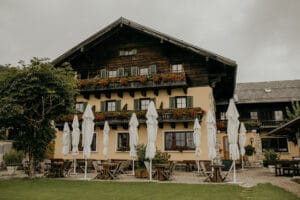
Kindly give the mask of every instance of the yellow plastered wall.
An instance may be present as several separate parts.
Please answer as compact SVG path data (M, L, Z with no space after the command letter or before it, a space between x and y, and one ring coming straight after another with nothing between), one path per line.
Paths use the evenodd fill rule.
M200 158L202 160L208 160L207 141L206 126L205 122L206 116L205 114L213 104L212 93L212 89L209 87L195 87L187 89L187 94L184 93L183 89L173 89L171 95L168 95L166 90L160 90L157 97L152 91L147 91L147 98L155 98L157 109L163 102L163 108L165 109L169 108L169 97L174 96L193 96L193 107L201 107L204 112L201 124L201 128L202 134L201 139L202 141L201 146L202 154ZM121 109L126 103L129 111L134 109L134 99L144 98L140 92L136 92L134 98L130 96L128 92L124 92L123 98L118 97L117 94L112 94L110 99L107 99L103 94L99 100L94 95L90 95L89 101L80 96L77 99L78 102L87 102L96 107L96 112L100 112L100 102L108 100L121 100ZM108 159L130 159L129 152L117 152L116 150L117 132L128 132L128 130L124 130L121 126L118 126L117 130L110 130L109 135L109 148ZM184 128L183 123L177 123L174 130L169 124L165 122L163 129L158 128L158 132L156 141L156 145L158 150L164 151L164 131L177 131L182 130L193 131L194 123L189 123L187 128ZM102 145L103 137L103 131L98 127L94 130L97 134L97 150L91 153L91 159L105 159L102 154L103 144ZM171 160L197 160L193 151L185 151L181 152L177 151L167 151L171 156ZM55 144L55 158L63 158L62 152L62 136L63 132L57 130ZM146 125L142 123L139 128L139 144L147 144L147 138ZM72 159L71 154L64 158L67 159ZM83 158L82 153L77 156L79 158Z

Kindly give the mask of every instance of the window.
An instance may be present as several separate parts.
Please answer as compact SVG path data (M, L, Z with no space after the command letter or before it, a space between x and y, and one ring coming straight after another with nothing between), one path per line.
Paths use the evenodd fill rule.
M116 102L114 101L107 101L107 111L116 111Z
M177 97L176 100L176 108L186 108L187 107L186 104L186 97Z
M157 73L156 70L156 65L150 65L149 68L150 74L156 74Z
M118 68L118 77L123 77L125 75L124 70L124 68L122 67L120 68Z
M268 149L272 149L276 152L288 152L288 145L287 138L262 138L262 147L263 151Z
M97 149L97 134L98 133L94 132L92 140L91 149L91 151L96 151ZM83 151L82 137L82 133L81 132L79 140L78 149L79 151Z
M274 116L276 121L280 121L283 120L283 112L280 110L276 111L274 111Z
M155 98L151 99L152 98L144 98L140 99L134 99L134 109L137 110L147 110L148 108L148 106L151 100L152 101L155 103Z
M121 101L119 100L117 101L102 101L100 104L101 112L105 112L109 111L111 112L116 111L120 111L121 109Z
M258 113L256 112L250 112L250 119L256 120L257 118L258 120Z
M182 150L194 150L195 148L193 138L193 132L191 131L179 131L177 132L165 132L165 150L177 150L181 151Z
M75 107L75 111L81 113L83 113L87 104L88 103L76 103Z
M136 66L132 66L131 69L131 76L137 76L138 74L138 67Z
M116 77L117 77L117 71L109 71L109 75L108 73L109 78Z
M175 73L179 73L183 72L183 69L182 64L176 64L172 65L172 72Z
M140 75L148 75L149 69L147 68L141 68L140 71Z
M150 104L150 99L141 99L140 102L141 107L139 108L142 110L147 110L148 108L149 102Z
M134 49L130 50L123 50L119 51L119 55L122 56L128 56L137 54L137 49Z
M181 96L177 97L170 97L169 100L169 106L171 109L178 108L192 108L193 106L193 97L191 96Z
M106 69L101 69L100 72L100 78L106 78L107 74L106 73Z
M220 119L222 120L226 120L226 112L220 112Z
M126 133L118 133L117 136L117 151L128 151L130 150L129 143L129 134L125 132Z

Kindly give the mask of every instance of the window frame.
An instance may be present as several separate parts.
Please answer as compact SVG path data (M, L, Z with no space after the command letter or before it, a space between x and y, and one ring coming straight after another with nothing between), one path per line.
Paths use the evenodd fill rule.
M149 68L139 68L139 75L142 76L148 76L149 74L149 70L150 72ZM141 71L145 70L146 72L146 73Z
M180 109L188 108L187 107L187 96L176 96L175 99L175 108ZM185 102L185 107L178 107L179 103L178 100L179 100L182 99L183 100L184 98ZM182 105L184 103L181 102L180 104Z
M250 113L250 119L253 120L258 120L258 112L256 111L250 111L249 115Z
M265 138L261 138L262 144L262 150L263 152L268 149L272 149L277 153L288 153L290 152L289 147L288 138L284 137L263 137ZM277 139L277 148L270 147L268 148L264 148L265 145L264 144L265 140L274 140ZM279 149L283 149L284 148L279 148L279 143L278 139L279 140L282 139L286 141L286 151L282 151L282 150L280 151ZM272 144L272 142L271 141L267 142L270 144L267 146L271 146Z
M283 111L281 110L275 110L274 113L274 120L277 121L283 121L284 117L283 115ZM278 116L277 113L280 113L280 115L282 117L278 118L276 117Z
M183 68L183 64L181 63L182 64L179 63L177 64L172 64L171 67L171 72L174 73L180 73L184 72ZM180 70L179 68L180 66Z
M106 111L109 112L113 112L117 111L116 105L116 101L114 100L110 101L106 101ZM113 103L115 105L112 107L111 105L110 108L111 108L115 107L114 108L114 110L109 110L109 105Z
M111 70L109 71L108 72L108 78L116 78L118 74L117 75L117 70Z
M194 143L193 130L189 129L190 130L167 130L163 131L162 145L164 153L165 152L176 152L180 151L189 152L195 152L195 148L196 150ZM172 133L172 146L174 145L174 141L175 139L175 146L176 144L176 138L174 139L174 133L176 136L176 133L185 133L185 145L183 149L166 149L166 134L170 134L168 133ZM187 138L188 140L186 133L190 133L191 135L190 139L192 139L192 143L191 141L192 146L188 147L187 144ZM184 148L188 148L189 149L184 149Z
M115 152L129 152L130 150L130 142L129 144L130 140L130 135L128 131L118 131L120 132L116 132L115 135ZM118 149L122 147L119 147L119 135L122 134L127 134L128 137L126 143L128 146L129 147L125 147L126 149L127 150L122 150Z
M143 110L147 110L150 102L152 100L149 98L142 98L140 99L139 100L140 108L138 109ZM148 101L148 103L145 109L141 109L143 108L142 102L144 101Z

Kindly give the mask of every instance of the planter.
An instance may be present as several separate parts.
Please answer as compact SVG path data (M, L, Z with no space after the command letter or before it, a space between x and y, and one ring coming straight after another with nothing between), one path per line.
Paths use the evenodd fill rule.
M7 166L7 170L9 175L11 175L15 174L16 171L18 166Z
M268 165L268 170L269 168L270 173L275 174L275 165Z
M138 178L148 178L149 176L148 171L145 169L139 169L135 170L135 177Z

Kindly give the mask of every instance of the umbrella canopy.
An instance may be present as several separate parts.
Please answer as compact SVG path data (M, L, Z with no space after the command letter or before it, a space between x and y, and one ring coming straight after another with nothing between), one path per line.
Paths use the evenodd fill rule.
M63 156L65 156L69 153L70 143L70 131L69 126L67 122L64 123L63 135L62 142L63 140L63 145L62 152Z
M156 151L156 145L155 147L156 139L157 135L158 123L157 119L158 115L154 104L152 100L149 104L148 109L146 114L147 122L146 120L147 128L147 142L146 153L145 157L151 159L153 159L155 155Z
M150 162L150 167L149 171L150 177L149 175L150 182L152 179L152 160L155 156L156 152L156 145L155 147L156 139L157 135L158 123L157 119L158 115L153 101L151 101L148 106L148 109L146 115L147 121L146 119L147 129L147 143L145 155L145 158L149 158Z
M208 152L208 156L211 160L215 159L217 154L216 153L216 122L215 117L211 110L208 111L206 119L207 133L207 138L209 151Z
M239 141L240 151L240 153L243 157L245 154L245 148L244 148L246 141L246 129L243 122L241 122L240 130Z
M238 121L239 114L236 107L234 102L233 99L230 99L229 105L228 109L226 113L226 117L228 121L227 128L228 140L229 144L229 148L230 156L232 160L236 160L239 159L240 155L239 154L239 150L237 142L238 142L238 137L239 119Z
M72 151L73 155L77 155L79 151L78 152L78 147L80 136L80 132L79 125L78 116L76 115L75 114L73 120L72 125L72 129L73 127L72 134Z
M108 156L108 152L109 138L109 132L110 130L109 125L107 121L106 120L104 124L103 135L103 152L102 152L105 158L106 157Z
M88 104L83 115L82 132L83 150L83 154L85 158L88 158L90 156L91 150L91 145L93 137L94 131L94 124L93 119L94 121L94 115L90 105Z
M200 157L201 153L200 144L201 146L201 126L200 126L198 118L196 118L194 124L194 131L193 136L195 147L195 153L196 157Z
M138 127L139 123L138 121L135 113L133 113L129 122L129 135L130 135L129 139L130 149L130 157L134 158L138 155L137 154L135 147L138 143Z

